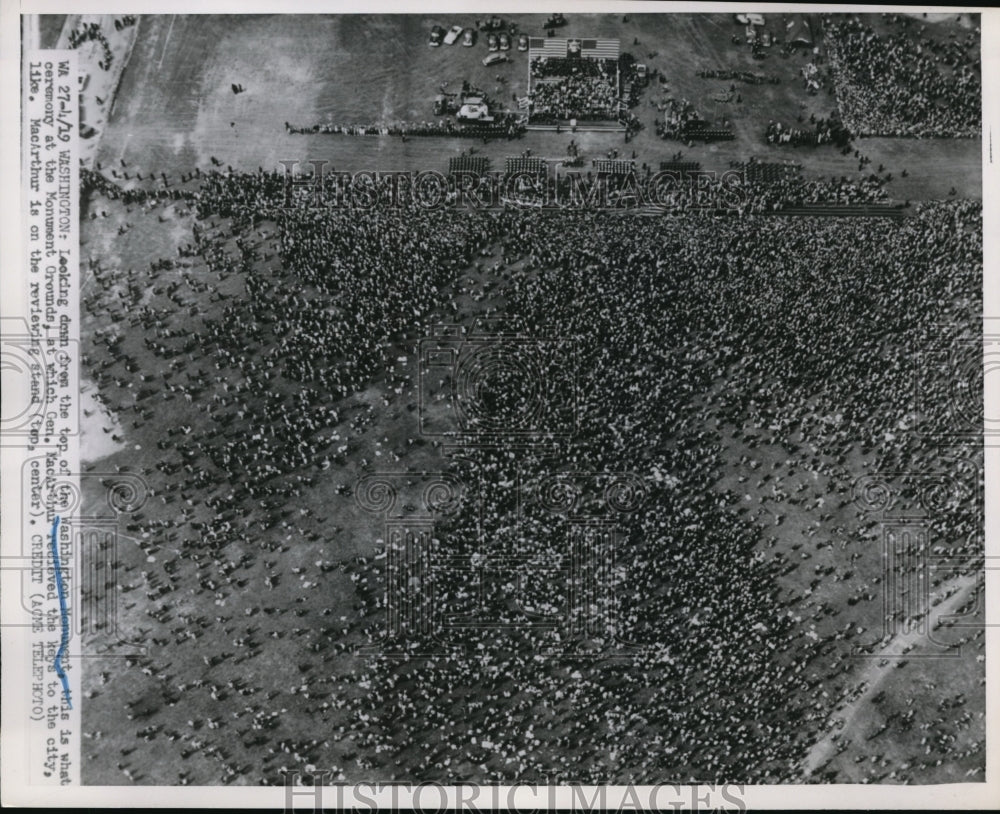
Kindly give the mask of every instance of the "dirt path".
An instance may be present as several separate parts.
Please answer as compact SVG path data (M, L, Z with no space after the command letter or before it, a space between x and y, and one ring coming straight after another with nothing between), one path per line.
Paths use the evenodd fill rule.
M864 691L840 710L824 735L811 749L802 764L802 775L807 778L819 770L835 755L838 743L845 737L855 733L855 725L862 712L878 692L880 687L898 662L897 658L922 642L925 635L922 629L915 627L906 633L895 637L879 651L873 655L857 674L855 686L865 685ZM946 584L942 588L957 588L953 594L932 609L928 616L932 625L936 620L956 612L969 598L978 581L977 574L960 575ZM836 720L843 720L843 726L833 726ZM886 658L890 659L886 665L881 662Z

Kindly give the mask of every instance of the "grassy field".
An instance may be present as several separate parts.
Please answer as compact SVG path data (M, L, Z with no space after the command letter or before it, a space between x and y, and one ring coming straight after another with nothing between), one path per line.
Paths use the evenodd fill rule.
M361 660L350 653L375 621L355 619L353 570L379 550L379 528L345 490L373 468L440 469L441 453L416 443L415 348L404 344L392 349L397 366L374 377L366 389L337 403L339 433L352 444L349 456L325 475L320 463L301 470L317 479L280 510L280 523L255 533L247 545L204 554L226 578L210 589L198 584L203 568L186 557L195 526L216 520L203 498L224 496L225 485L196 496L167 492L171 477L157 469L163 435L190 426L193 439L210 429L202 404L167 395L146 417L132 408L138 386L118 362L111 370L120 381L102 391L109 412L90 415L82 443L94 472L142 472L155 492L135 522L185 521L156 539L125 532L119 573L123 634L148 645L149 655L130 664L121 659L88 660L84 675L85 783L279 783L281 767L304 769L302 755L316 755L351 774L358 748L342 736L348 713L330 703L317 718L315 699L333 695ZM433 97L444 80L454 89L466 78L506 101L526 90L525 55L511 51L512 64L486 71L479 63L487 47L427 47L430 25L475 25L472 17L145 17L97 157L106 167L177 175L210 165L210 156L243 171L275 168L280 160L327 159L337 169L441 169L468 144L456 140L287 135L282 123L429 121ZM809 669L828 682L829 704L802 732L822 745L838 716L851 717L841 752L824 753L812 772L834 772L839 783L869 780L905 763L916 771L926 737L940 737L935 753L954 748L954 757L916 772L925 781L962 781L982 763L981 639L970 633L961 659L920 659L871 673L870 661L849 659L849 644L833 637L847 627L864 630L850 644L879 645L883 611L871 578L882 570L879 536L849 498L852 479L868 472L872 455L854 448L834 479L822 472L832 464L809 453L807 436L790 436L785 446L762 443L750 419L712 427L725 435L718 494L735 494L744 514L763 529L760 556L789 566L776 581L778 596L800 617L795 637L831 639L830 649ZM762 136L767 120L829 114L830 95L806 96L797 78L806 56L753 58L729 39L742 30L726 15L571 16L566 34L621 37L622 47L666 76L667 90L652 83L637 111L646 127L626 148L620 134L531 132L516 142L475 146L499 168L503 158L530 148L535 155L561 157L572 137L588 159L615 147L655 166L678 150L707 168L725 170L733 160L794 158L809 175L857 175L856 160L831 148L770 148ZM101 365L102 334L123 334L122 348L141 368L163 366L144 344L144 330L128 327L127 289L143 283L151 261L170 258L175 267L157 272L155 287L143 288L140 305L188 315L187 332L196 337L245 295L245 280L213 268L201 257L177 258L195 226L226 231L231 225L217 217L198 222L184 204L128 205L94 196L83 224L82 255L97 264L84 278L84 345ZM963 197L980 197L980 141L865 139L856 146L896 175L888 190L897 199L945 198L953 185ZM741 105L715 103L703 113L736 129L734 142L689 148L654 137L655 104L669 95L700 101L729 84L696 77L698 69L750 70L780 76L780 85L741 86ZM523 264L494 269L505 253L496 244L441 295L440 320L466 319L503 306ZM279 282L275 224L265 221L243 235L271 258L254 272ZM960 692L970 699L970 720L951 721L939 704ZM542 35L542 16L514 16L523 31ZM781 468L782 490L806 497L794 503L775 493L771 473ZM227 431L251 434L259 428L237 420ZM261 521L272 509L252 504L250 518ZM280 713L275 725L257 723L269 710ZM108 446L111 417L122 442ZM189 463L210 470L213 464L202 454ZM247 92L234 96L230 83L243 83ZM407 759L416 762L423 747L415 744ZM220 298L200 296L207 284ZM876 747L885 757L866 762ZM794 664L794 642L785 655Z
M44 49L47 48L54 48L57 43L66 19L66 15L39 15L39 27L40 41L39 46Z
M123 80L98 158L108 167L119 161L171 176L209 165L210 155L239 169L277 168L280 161L324 159L336 170L446 170L448 157L473 146L501 170L503 158L529 149L536 155L561 159L574 137L586 159L601 157L612 148L655 167L679 150L708 170L725 171L731 161L794 159L809 177L858 175L857 160L829 146L814 149L768 146L763 133L769 118L794 125L799 115L827 116L836 104L829 92L806 95L798 72L814 57L799 52L784 59L774 47L763 61L753 60L747 46L730 42L742 30L729 15L678 15L630 16L572 15L560 35L619 37L625 50L665 76L666 86L652 81L635 111L645 127L627 146L620 134L530 132L517 141L482 144L472 140L324 135L288 135L282 125L347 124L432 121L433 99L444 81L454 91L467 79L506 104L526 91L526 54L511 50L511 63L486 69L479 62L488 51L482 36L474 48L426 46L432 24L475 26L473 17L439 18L412 15L385 17L222 17L144 16L139 40ZM895 177L887 189L898 200L945 198L953 185L964 198L980 196L981 141L865 139L856 145L873 160L866 172L882 163ZM730 121L736 140L690 147L655 137L656 106L670 96L692 100L704 116L720 123ZM780 85L740 85L741 104L713 102L710 97L732 83L697 77L705 69L747 70L779 77ZM540 15L514 15L511 19L532 36L544 34ZM234 96L230 84L242 83L247 92ZM770 24L775 33L783 26L776 14Z

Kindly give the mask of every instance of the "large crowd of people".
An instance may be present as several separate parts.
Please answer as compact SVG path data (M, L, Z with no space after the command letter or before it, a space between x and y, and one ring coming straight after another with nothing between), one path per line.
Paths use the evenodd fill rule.
M355 136L386 136L417 137L515 138L523 133L525 129L524 123L518 115L507 113L498 113L490 123L478 122L470 124L465 124L449 119L437 121L343 125L330 123L322 123L309 126L297 126L286 122L285 127L287 132L295 134L335 134Z
M575 119L583 121L600 120L618 120L621 110L620 97L613 83L604 77L584 76L573 76L535 83L530 94L530 118L532 122L554 122Z
M616 76L619 66L619 59L578 59L535 57L530 64L530 73L533 78L563 77L562 78L577 77L604 78L609 80Z
M829 57L840 115L848 129L857 136L975 137L981 133L980 35L978 26L962 37L938 38L926 25L905 15L882 14L883 22L892 33L880 34L865 20L856 16L828 18L825 24L825 42Z
M530 120L535 123L564 122L573 119L585 121L598 120L616 120L621 117L623 104L619 88L619 61L612 59L553 59L537 58L531 62L532 87L529 96Z
M773 592L773 573L754 553L763 525L780 525L791 504L851 503L851 449L874 455L870 468L913 472L933 463L933 451L899 432L913 384L906 362L913 349L935 341L925 321L935 312L953 327L977 324L980 258L976 203L927 206L903 225L883 222L681 221L671 228L556 216L518 219L517 240L505 243L505 256L527 260L511 277L505 311L539 333L580 337L579 433L560 461L570 471L643 472L650 491L649 503L629 519L615 560L628 572L612 588L621 598L620 636L657 646L629 660L573 663L537 657L551 641L551 632L486 630L467 637L467 648L484 656L372 662L354 677L367 692L342 694L355 718L342 731L397 780L432 777L452 783L469 774L492 781L654 782L659 779L770 782L793 779L807 732L824 719L835 674L815 674L824 643L806 638ZM785 448L761 482L774 481L776 500L741 518L738 493L721 499L717 487L726 442L723 425L752 448ZM955 555L976 554L978 521L971 500L962 510L937 520ZM381 611L384 569L370 562L357 577L363 616ZM458 585L436 585L441 643L455 638L440 620L466 609ZM868 543L859 532L840 543L849 551L829 578L842 579ZM527 535L543 552L562 528L552 521ZM517 623L510 594L529 604L517 579L508 575L506 625ZM484 540L503 535L502 516L485 518ZM437 533L449 546L463 535L460 523ZM529 479L542 464L527 455L521 467ZM946 374L933 394L946 404ZM752 471L760 461L752 451L745 463ZM798 482L792 501L780 489ZM821 516L809 536L825 533ZM499 481L510 474L496 462Z
M70 32L68 39L70 49L77 49L89 42L97 42L103 50L103 58L98 62L100 69L109 70L113 61L113 53L109 43L98 22L92 22ZM121 24L116 18L115 22L117 27L121 28Z
M197 781L203 764L226 782L282 783L280 768L332 770L334 778L504 782L776 782L799 779L801 757L850 687L829 642L807 628L835 614L841 643L871 647L847 611L778 592L777 573L801 566L789 556L841 546L844 555L812 582L851 580L860 606L880 604L872 574L851 576L853 562L873 545L863 528L851 524L851 485L860 474L933 468L935 452L900 426L911 421L912 353L940 341L937 330L974 330L981 317L981 214L976 201L921 204L904 220L753 217L796 196L877 195L878 181L812 187L791 180L754 191L746 217L632 218L613 212L430 210L403 200L368 207L289 206L287 178L262 172L199 172L198 188L182 199L130 198L147 216L165 204L192 207L198 218L165 275L162 262L114 273L93 262L84 307L100 325L88 334L86 372L127 427L157 426L157 470L147 473L164 510L150 506L129 527L144 557L120 573L124 593L145 589L148 638L169 645L169 656L130 659L128 693L114 701L142 722L143 737L190 760L177 782ZM343 473L406 469L418 441L416 375L396 364L439 320L466 325L483 315L515 320L531 336L573 338L576 378L559 374L567 356L545 357L540 382L577 384L545 399L575 406L576 432L560 451L559 467L576 472L631 472L642 484L645 499L621 516L609 583L619 605L581 640L544 625L521 625L527 607L550 617L562 589L556 567L568 523L551 514L526 515L525 527L510 529L507 514L464 503L433 535L447 548L482 539L483 573L439 571L432 628L403 642L406 658L352 662L348 650L383 643L386 565L376 526L343 530L348 502L324 519L302 507L301 495L323 493L328 507L352 488ZM479 457L480 472L490 485L543 478L553 462L521 444ZM970 501L935 519L956 555L978 553L977 520ZM469 589L480 577L490 622L456 631L445 622L469 611ZM952 374L941 368L925 381L925 396L943 411L954 410ZM490 551L513 545L524 559L486 581ZM330 617L332 585L354 587L352 614ZM796 512L808 533L802 541L776 540L774 530ZM289 661L269 660L261 638L288 635ZM187 724L157 724L157 717L184 698ZM91 208L115 186L90 179ZM299 586L288 606L275 603L287 580ZM117 767L134 780L132 758L124 750ZM837 509L845 528L835 536L827 524ZM924 755L914 755L909 768L918 778ZM546 657L555 647L578 655Z
M330 174L314 184L294 184L281 172L238 172L218 161L171 178L119 162L80 175L89 219L123 221L98 244L131 240L135 223L172 221L132 269L91 256L84 277L84 373L116 420L112 441L142 440L110 461L143 466L149 500L126 523L116 587L127 612L115 634L141 640L151 653L85 672L84 737L99 742L106 721L134 721L136 744L86 754L134 784L151 771L166 781L282 784L284 771L329 772L330 779L510 783L790 782L841 779L825 765L806 772L803 759L859 689L845 652L878 652L884 623L914 623L928 609L892 606L883 580L876 523L855 489L863 477L894 472L905 501L933 500L929 526L943 552L965 577L982 566L981 453L973 444L943 452L926 435L978 423L981 390L941 360L940 349L977 343L982 307L981 205L968 199L916 204L898 218L780 216L811 204L854 207L887 201L884 171L856 150L859 175L804 180L797 168L732 164L730 174L661 174L614 149L601 161L603 193L592 196L597 173L524 174L483 208L464 206L456 177L441 177L440 205L426 205L415 188ZM883 15L883 34L856 16L827 19L828 73L810 63L801 75L810 93L833 82L839 112L793 125L771 121L764 135L770 144L847 146L849 135L970 136L979 133L978 30L946 41L907 17ZM482 316L518 326L523 365L501 370L478 389L508 420L530 415L541 437L456 453L420 430L425 409L461 415L459 370L429 384L417 373L421 343L441 321L467 328ZM530 121L625 119L615 60L537 60L531 64ZM358 479L390 469L417 483L428 470L444 471L466 489L426 537L400 545L364 510ZM872 759L863 781L917 782L948 758L974 761L982 743L971 736L952 748L980 698L946 699L950 715L925 718L922 746L839 740ZM484 129L439 123L285 126L288 133L514 138L527 124L512 114ZM687 99L669 101L657 134L686 141L705 123ZM948 472L972 473L962 492L925 494L919 473L940 471L948 454ZM760 73L719 69L704 76L754 85L777 81ZM91 25L71 35L71 46L106 39ZM632 491L614 492L600 480L610 472ZM910 726L912 716L886 720L879 732ZM573 431L555 439L549 420Z
M481 177L472 192L456 176L435 174L426 185L417 178L388 176L379 179L367 173L355 175L326 172L318 184L312 177L294 178L277 171L252 174L209 172L202 175L203 190L194 198L201 212L217 211L242 223L252 222L263 213L277 217L287 209L379 209L380 205L416 206L435 210L516 208L614 210L642 208L668 215L681 215L698 211L738 216L775 213L807 204L854 206L889 202L883 177L874 172L858 177L803 178L800 174L760 174L739 166L726 173L686 174L667 170L655 171L650 165L617 159L618 151L610 151L606 164L628 168L618 172L567 170L556 177L534 172L491 173ZM88 180L88 187L118 189L112 184ZM162 197L186 195L180 191L163 189L158 191Z

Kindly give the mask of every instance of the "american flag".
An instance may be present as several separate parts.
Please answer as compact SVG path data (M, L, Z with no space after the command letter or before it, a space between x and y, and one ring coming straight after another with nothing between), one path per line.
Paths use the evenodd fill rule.
M604 39L584 38L573 40L574 44L578 43L581 56L585 58L598 59L618 59L620 52L620 41L616 39ZM551 58L564 58L568 56L570 39L565 38L529 38L529 60L540 57Z

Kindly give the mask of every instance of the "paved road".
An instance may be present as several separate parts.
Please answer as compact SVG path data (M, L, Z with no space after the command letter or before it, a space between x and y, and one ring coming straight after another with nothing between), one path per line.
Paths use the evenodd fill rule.
M835 756L838 743L846 739L850 739L858 734L858 726L863 726L865 722L864 712L903 654L925 641L925 632L920 628L915 627L908 632L895 637L873 656L857 675L855 681L855 686L866 685L865 690L839 712L836 719L844 721L842 726L832 727L812 748L803 762L802 769L803 776L810 777ZM953 594L931 610L928 618L931 624L938 619L953 614L968 601L979 580L977 574L967 574L951 580L941 588L956 589ZM883 659L888 659L888 663L882 664Z

